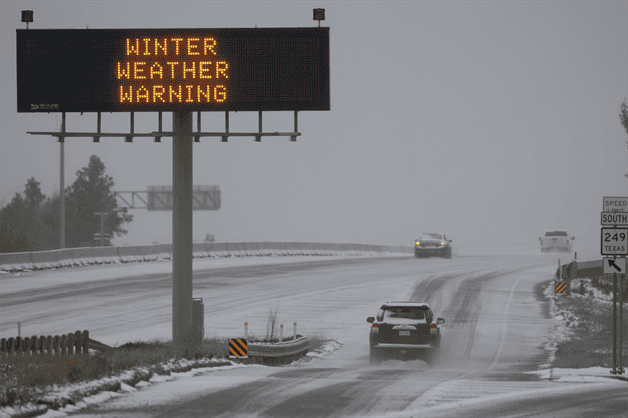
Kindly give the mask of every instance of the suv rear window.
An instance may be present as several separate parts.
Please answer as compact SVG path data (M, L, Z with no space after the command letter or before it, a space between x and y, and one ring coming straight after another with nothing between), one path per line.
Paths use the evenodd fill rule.
M565 231L547 231L545 234L546 237L550 237L554 236L558 237L559 236L568 236L567 232Z
M427 322L426 317L426 308L406 306L404 307L385 307L378 312L377 320L380 322L405 323L414 323L418 321L423 322Z
M425 233L420 236L420 240L442 240L442 235L438 234L430 233Z

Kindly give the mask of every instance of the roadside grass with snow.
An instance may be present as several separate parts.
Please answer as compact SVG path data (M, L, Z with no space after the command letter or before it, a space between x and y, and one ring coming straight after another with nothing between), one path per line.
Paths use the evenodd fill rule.
M75 361L70 367L62 368L52 362L23 361L13 364L0 364L0 418L8 417L17 418L41 416L64 416L68 413L73 412L155 383L172 380L197 374L206 368L248 367L228 359L228 339L208 339L204 341L203 351L189 358L174 355L169 341L160 340L130 342L119 347L110 354L98 354L90 356L89 360ZM290 366L301 366L316 358L323 358L341 346L339 342L326 340L319 336L312 336L310 343L310 350L306 356L292 362ZM253 335L250 340L256 339Z
M549 282L544 292L550 303L550 314L554 319L554 324L550 340L546 347L550 353L549 363L541 367L581 369L595 367L612 368L612 292L608 292L608 281L602 277L586 279L574 279L571 286L572 294L555 294L554 281ZM628 358L628 318L624 318L623 331L625 337L623 341L623 364L627 366ZM628 297L623 300L628 302Z

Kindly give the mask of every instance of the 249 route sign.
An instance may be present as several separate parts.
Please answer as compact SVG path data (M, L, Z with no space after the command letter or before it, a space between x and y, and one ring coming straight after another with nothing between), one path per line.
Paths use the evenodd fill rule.
M601 228L601 255L628 255L628 228Z
M199 110L204 111L257 111L330 110L329 47L329 27L304 28L155 29L91 29L17 30L17 112L106 112Z

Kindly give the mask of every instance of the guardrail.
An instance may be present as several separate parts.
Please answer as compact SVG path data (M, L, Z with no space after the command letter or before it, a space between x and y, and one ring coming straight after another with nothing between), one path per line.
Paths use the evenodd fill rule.
M286 341L279 343L254 343L248 342L248 357L281 357L299 354L309 349L310 345L310 337L304 336L295 340Z
M560 265L560 269L562 269L562 278L565 280L580 278L588 278L603 275L603 259L598 260L578 261L573 261ZM556 274L556 278L561 277L561 271L557 268Z
M7 339L3 338L0 341L0 359L5 360L13 360L23 358L31 358L44 356L51 357L58 357L84 354L88 355L90 346L89 331L75 331L77 332L64 335L48 336L37 336L21 338L20 336L14 338L12 337Z
M119 263L152 261L160 259L172 259L172 244L157 244L144 246L100 247L89 247L33 252L11 253L0 253L0 270L9 271L16 271L90 265L109 263ZM348 243L312 243L290 242L242 242L240 243L199 243L193 244L193 254L194 258L215 257L279 256L297 256L301 255L326 256L346 255L353 256L383 256L395 254L410 254L414 251L412 247L371 245Z

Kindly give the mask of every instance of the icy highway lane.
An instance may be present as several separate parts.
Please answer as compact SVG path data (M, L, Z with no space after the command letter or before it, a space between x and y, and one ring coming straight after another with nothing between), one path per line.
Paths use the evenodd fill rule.
M545 380L526 371L535 371L549 360L544 346L553 326L537 283L553 278L556 267L555 257L531 256L456 257L450 260L405 258L301 258L295 263L274 264L268 257L256 265L253 261L195 260L194 296L205 299L205 336L242 337L244 321L249 323L249 333L264 337L269 308L278 308L279 322L285 325L286 334L291 334L293 321L298 323L298 332L338 340L342 347L326 357L293 367L239 366L199 371L197 376L152 385L73 415L79 416L134 417L193 417L462 416L511 417L518 416L623 417L628 407L626 383L609 379L593 383L568 383ZM133 338L170 337L171 328L171 287L170 262L66 270L75 279L62 278L64 271L24 273L28 288L20 288L18 277L4 278L1 298L3 335L11 322L23 321L23 334L59 333L88 328L93 338L109 344L121 344ZM441 362L430 367L424 361L386 361L378 366L369 366L368 316L374 316L382 302L398 300L428 301L436 315L444 319Z

